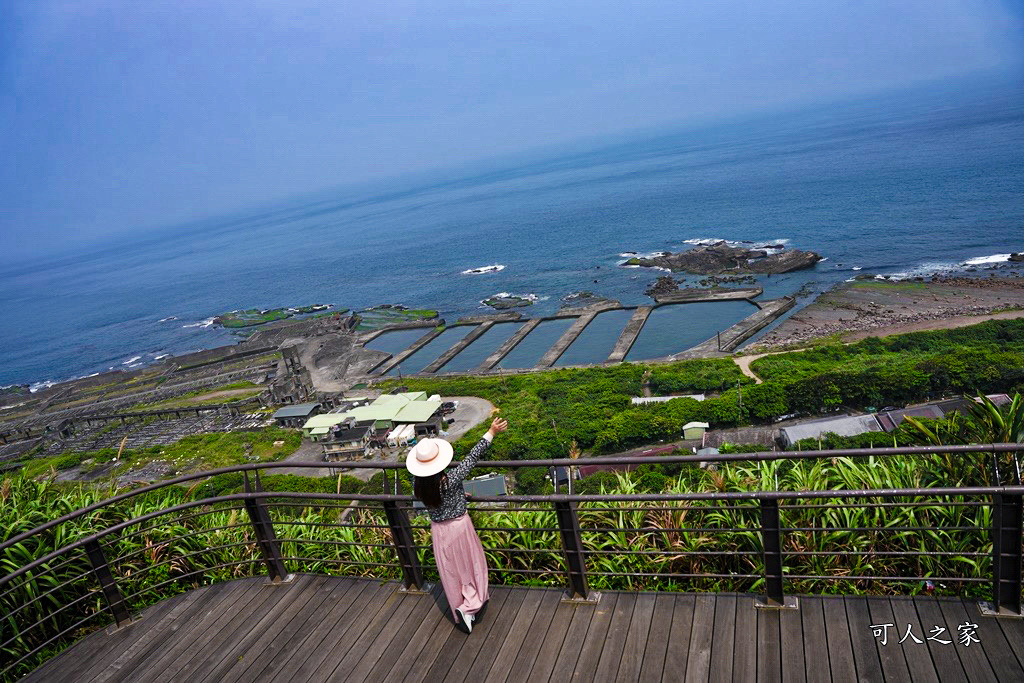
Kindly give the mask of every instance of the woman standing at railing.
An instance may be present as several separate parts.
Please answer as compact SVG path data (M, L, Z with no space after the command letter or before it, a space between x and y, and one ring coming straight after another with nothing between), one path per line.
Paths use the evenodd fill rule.
M414 476L414 494L426 507L431 520L431 532L435 558L444 591L459 629L470 633L475 620L489 599L486 561L481 543L466 509L466 497L463 481L496 436L507 429L508 425L504 419L495 418L488 430L465 458L449 471L444 471L452 460L453 448L446 440L431 438L422 440L407 454L407 470Z

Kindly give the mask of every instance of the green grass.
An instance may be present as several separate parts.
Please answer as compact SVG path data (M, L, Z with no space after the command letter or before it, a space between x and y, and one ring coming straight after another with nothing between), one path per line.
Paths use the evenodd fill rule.
M273 309L266 311L262 311L259 309L248 309L250 310L232 312L223 314L217 317L217 321L225 328L242 328L261 325L274 321L288 318L291 314L284 309Z
M137 411L154 410L201 405L211 405L241 401L257 395L264 391L264 387L249 381L240 381L214 387L199 389L168 399L151 403L144 403L133 406L130 410ZM203 397L217 392L238 390L251 388L252 392L237 396L217 397L203 399Z

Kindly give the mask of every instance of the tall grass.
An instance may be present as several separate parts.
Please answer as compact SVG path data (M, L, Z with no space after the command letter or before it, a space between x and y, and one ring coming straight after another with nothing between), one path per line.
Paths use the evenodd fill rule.
M913 499L784 499L780 505L787 593L912 594L925 589L928 580L942 593L976 595L987 587L960 579L988 579L990 567L990 508L985 500L925 497ZM577 506L591 587L598 589L759 591L763 565L758 501L691 500L630 502L586 501ZM118 586L133 611L198 586L265 572L246 511L240 501L228 501L162 515L105 537L102 544ZM930 487L975 484L980 467L935 456L857 457L802 461L737 462L712 470L685 468L666 482L666 493L785 491L789 492ZM24 673L81 635L111 621L83 551L76 551L55 559L0 588L0 650L9 662L31 653L22 666L5 674L7 678ZM366 503L346 510L345 502L326 499L314 504L284 498L267 500L289 571L394 578L402 576L382 510ZM494 583L565 586L565 567L555 514L548 502L526 510L477 507L470 512L480 532ZM196 492L172 486L106 506L0 552L0 576L105 528L192 500ZM0 481L0 538L6 539L110 496L114 491L64 487L15 475ZM436 580L428 526L421 517L413 517L414 538L427 579ZM624 475L604 493L639 493L636 482Z

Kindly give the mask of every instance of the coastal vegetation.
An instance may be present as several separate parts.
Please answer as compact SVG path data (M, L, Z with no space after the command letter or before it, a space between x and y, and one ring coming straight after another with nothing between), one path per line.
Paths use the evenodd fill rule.
M91 451L67 452L47 457L25 457L22 461L22 475L29 478L45 475L52 470L69 470L79 466L80 472L104 480L116 481L120 476L158 464L165 475L204 471L232 465L282 460L301 446L301 434L295 430L268 427L261 430L207 433L186 436L172 444L150 446L138 449L120 449L108 448Z
M330 310L332 306L328 304L316 304L300 307L287 307L268 309L251 309L231 311L215 317L214 322L226 328L243 328L261 325L299 315L314 313L319 313ZM349 309L342 309L331 313L345 313Z
M386 304L359 311L354 314L358 320L356 329L360 331L376 330L391 325L414 322L420 322L438 318L438 311L431 309L411 309L399 304Z
M164 400L151 403L141 403L131 408L137 411L167 409L181 407L222 404L243 401L254 397L266 390L264 386L246 380L213 387L195 390Z

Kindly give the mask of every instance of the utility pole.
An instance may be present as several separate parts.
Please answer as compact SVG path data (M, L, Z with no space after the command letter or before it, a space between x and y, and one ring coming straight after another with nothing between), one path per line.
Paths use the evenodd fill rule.
M741 381L737 379L738 401L738 412L740 417L742 418L742 390Z

